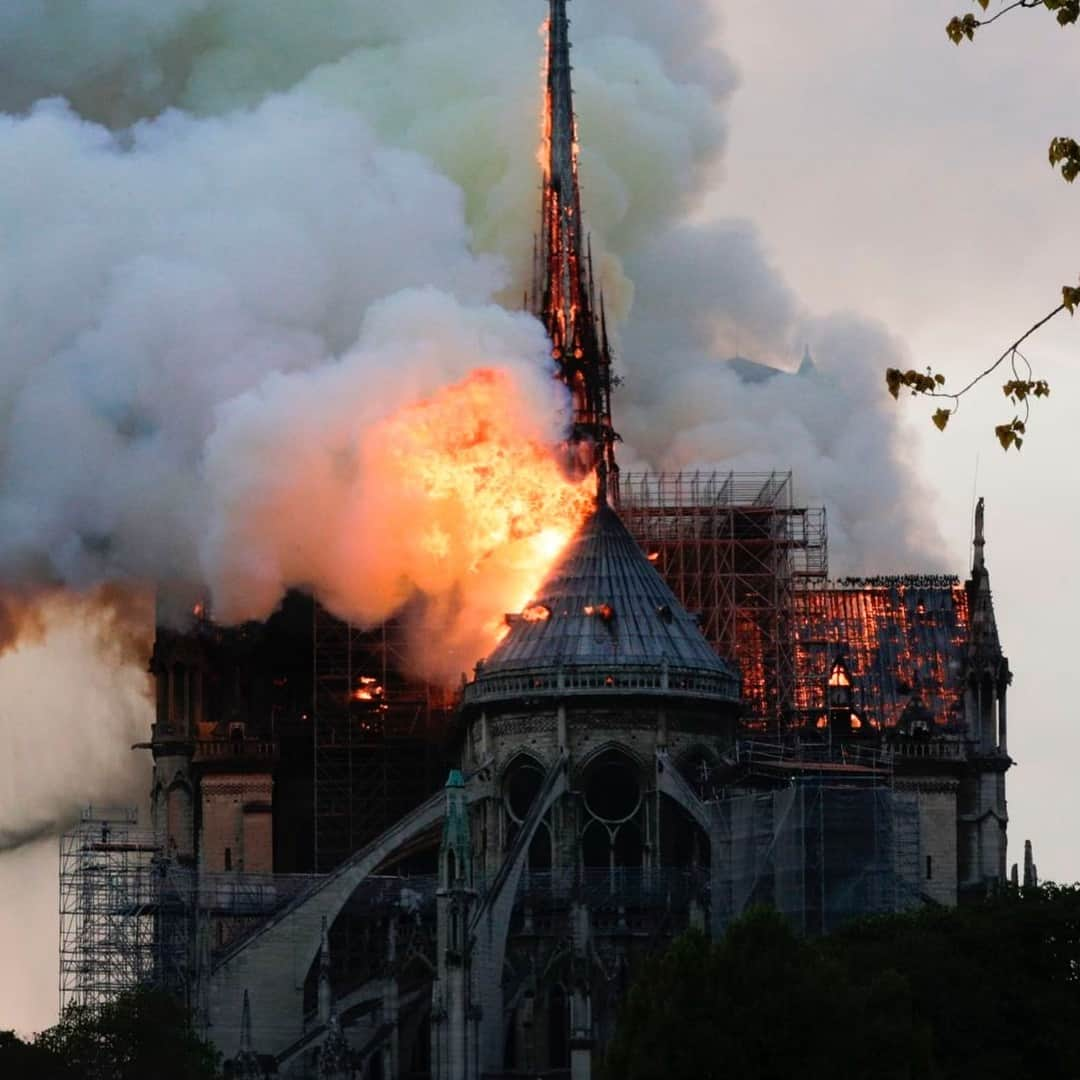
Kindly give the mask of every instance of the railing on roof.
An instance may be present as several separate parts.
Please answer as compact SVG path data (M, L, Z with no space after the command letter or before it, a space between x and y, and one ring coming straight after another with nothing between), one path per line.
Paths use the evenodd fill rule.
M625 508L655 509L683 507L768 507L789 508L792 503L792 472L727 472L706 470L690 472L628 472L620 474L619 483L621 505Z
M735 701L739 696L739 683L735 677L700 671L646 664L626 666L620 664L609 667L603 665L569 666L553 670L547 666L486 675L482 667L478 669L476 680L464 688L463 703L468 704L492 700L543 695L571 696L598 693L621 695L661 695L704 697Z
M274 760L278 754L278 746L274 741L251 738L236 739L228 737L217 739L199 739L195 743L197 761L247 759L265 761Z
M967 756L966 746L962 742L952 740L946 741L934 739L925 741L897 741L889 743L888 750L894 757L929 759L962 760Z
M891 755L887 749L850 742L844 742L837 745L799 741L791 743L771 742L764 740L745 740L736 744L733 757L738 764L753 766L783 767L787 765L838 765L855 766L870 770L887 772L891 770Z

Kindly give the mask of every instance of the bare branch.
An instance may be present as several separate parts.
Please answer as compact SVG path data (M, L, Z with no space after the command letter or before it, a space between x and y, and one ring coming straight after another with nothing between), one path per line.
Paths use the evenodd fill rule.
M948 397L958 401L959 397L967 393L976 385L995 371L1018 351L1020 346L1033 334L1066 309L1066 304L1062 303L1033 325L1020 337L1013 343L987 368L975 377L960 390L950 394L938 392L932 392L927 396L942 397Z

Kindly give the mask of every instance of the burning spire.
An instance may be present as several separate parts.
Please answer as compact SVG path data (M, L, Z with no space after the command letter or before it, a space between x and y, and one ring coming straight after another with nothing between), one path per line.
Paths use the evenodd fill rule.
M611 420L611 358L601 296L598 304L593 275L591 245L584 240L578 173L578 151L572 93L569 34L565 0L550 0L544 123L542 221L537 257L534 305L551 338L559 378L569 387L573 402L573 424L569 444L576 469L597 472L599 499L617 499L618 488L614 444L617 439Z

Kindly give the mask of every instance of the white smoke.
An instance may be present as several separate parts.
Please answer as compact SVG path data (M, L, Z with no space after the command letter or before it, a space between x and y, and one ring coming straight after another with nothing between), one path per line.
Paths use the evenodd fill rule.
M39 600L35 610L40 634L22 637L0 664L0 737L5 747L5 767L0 772L0 851L23 845L66 826L87 803L122 805L140 802L148 786L146 769L133 771L130 744L147 738L151 713L144 659L150 644L149 634L132 634L133 625L151 626L152 608L148 595L122 595L114 593L82 597L57 594Z
M0 18L0 583L29 588L180 579L212 585L218 607L238 617L268 613L287 584L309 584L354 609L335 562L344 527L360 520L362 484L343 489L309 479L394 408L464 374L474 360L507 372L533 407L526 435L555 435L561 406L546 380L539 324L492 309L493 300L515 307L527 285L537 210L542 0L280 0L5 0ZM752 226L696 222L701 195L717 182L726 132L724 105L736 82L711 6L694 0L575 1L571 6L584 200L627 382L615 400L625 459L661 467L795 467L800 490L828 497L834 553L855 566L922 560L933 539L919 535L895 420L880 390L880 369L903 364L889 335L856 317L810 318L760 251ZM143 674L84 644L80 653L54 620L46 641L55 693L73 704L70 714L25 694L6 698L5 728L19 733L20 759L46 767L0 766L2 827L23 838L119 783L114 761L146 719L132 695ZM820 370L812 380L742 385L717 360L733 353L764 360L791 361L810 343ZM0 685L26 661L19 651L0 660ZM76 705L89 685L94 708Z

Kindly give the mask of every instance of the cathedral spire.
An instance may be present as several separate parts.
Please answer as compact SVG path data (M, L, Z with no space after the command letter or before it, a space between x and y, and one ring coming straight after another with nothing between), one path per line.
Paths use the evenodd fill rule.
M975 514L973 549L973 565L972 569L973 575L985 573L985 516L984 498L978 497Z
M536 314L542 319L551 339L559 378L568 386L573 400L573 423L568 446L572 468L583 473L596 469L600 501L616 501L618 491L614 444L617 438L611 421L611 356L595 310L591 248L584 244L578 170L576 123L573 104L567 0L549 0L547 79L545 95L545 141L541 241L537 259Z

